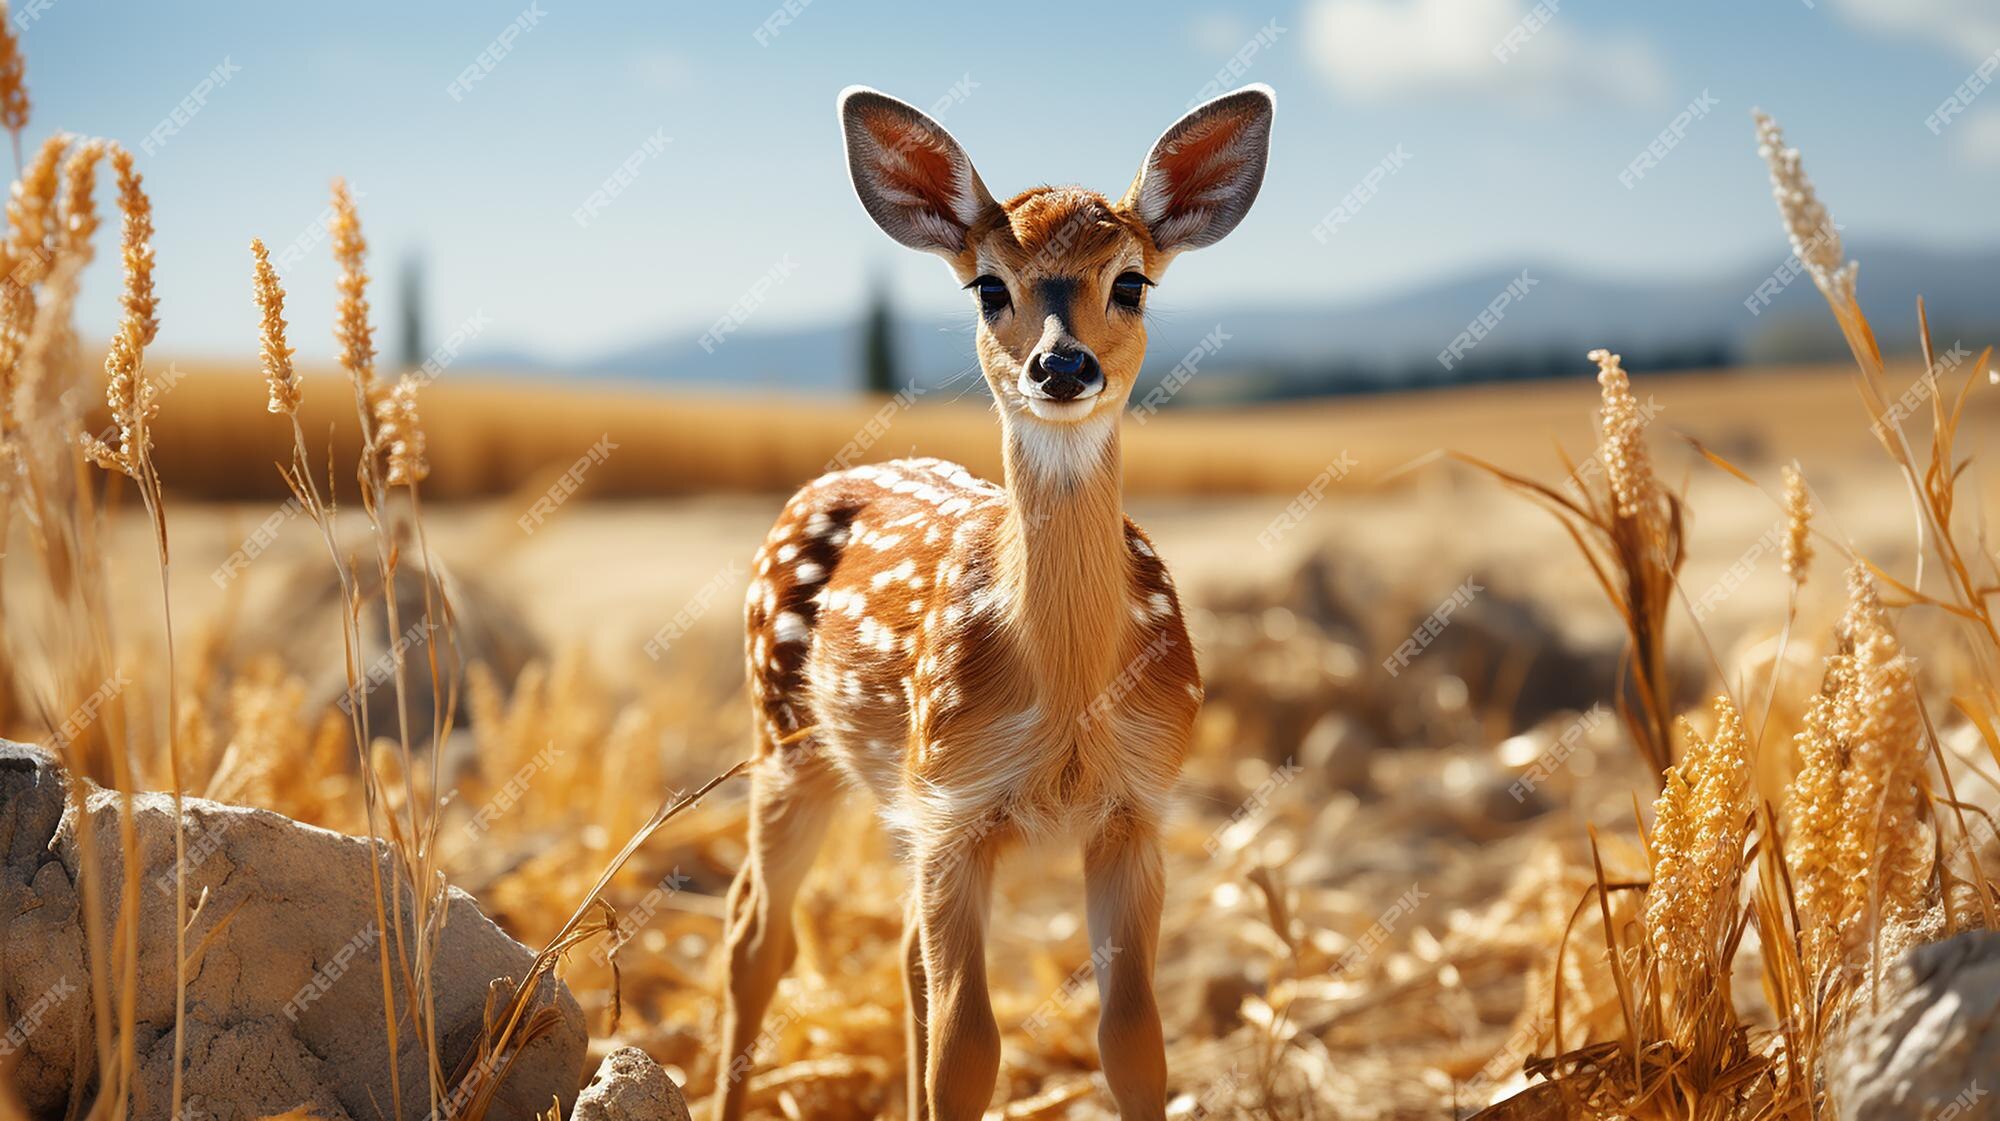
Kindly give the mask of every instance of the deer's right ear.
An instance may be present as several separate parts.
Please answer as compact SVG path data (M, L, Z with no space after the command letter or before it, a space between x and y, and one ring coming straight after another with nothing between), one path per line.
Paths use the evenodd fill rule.
M905 246L955 258L966 250L968 231L980 218L996 206L961 147L942 126L911 105L866 87L852 86L842 91L838 104L849 169L855 190L867 212L887 234Z

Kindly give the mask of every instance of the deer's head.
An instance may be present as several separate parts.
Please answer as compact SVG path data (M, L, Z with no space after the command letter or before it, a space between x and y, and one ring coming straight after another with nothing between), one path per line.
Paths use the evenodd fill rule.
M839 108L852 180L865 209L883 230L903 245L943 256L974 299L978 313L977 350L984 373L1002 412L1040 424L1073 425L1091 418L1116 418L1139 373L1146 343L1144 309L1148 294L1178 252L1215 243L1240 223L1263 182L1274 102L1270 88L1255 84L1198 106L1156 141L1128 190L1116 201L1078 187L1037 187L999 203L990 195L963 149L937 122L906 103L860 86L842 91Z

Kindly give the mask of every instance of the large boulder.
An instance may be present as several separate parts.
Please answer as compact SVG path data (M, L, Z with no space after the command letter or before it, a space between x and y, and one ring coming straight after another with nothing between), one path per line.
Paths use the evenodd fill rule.
M202 901L188 932L185 1104L219 1117L260 1116L302 1105L333 1121L394 1116L375 882L379 874L392 924L387 945L399 1019L397 1061L404 1118L430 1113L425 1056L410 1017L404 964L419 953L409 884L380 844L305 825L273 813L189 798L182 802L189 902ZM126 921L121 891L126 855L119 828L128 808L136 837L139 957L136 1007L140 1121L167 1118L175 1020L175 816L170 795L126 796L86 785L42 843L50 797L62 806L60 772L44 751L0 742L0 908L1 993L9 1023L31 1017L34 1029L23 1034L17 1084L31 1111L59 1111L73 1077L89 1079L96 1068L79 884L86 851L95 854L97 895L108 925ZM486 919L470 896L449 888L441 895L442 923L433 928L430 977L439 1063L448 1076L466 1059L480 1033L490 987L526 978L534 954ZM580 1084L587 1036L579 1007L560 981L544 977L534 999L555 1010L552 1028L529 1043L512 1063L488 1116L528 1121L555 1099L568 1109Z
M607 1055L591 1080L578 1097L569 1121L691 1121L682 1093L663 1068L645 1050L627 1045Z
M1884 976L1878 1006L1865 990L1854 999L1853 1020L1827 1066L1831 1094L1843 1121L1893 1121L1923 1117L1971 1121L2000 1118L2000 1006L2000 933L1980 930L1913 949Z

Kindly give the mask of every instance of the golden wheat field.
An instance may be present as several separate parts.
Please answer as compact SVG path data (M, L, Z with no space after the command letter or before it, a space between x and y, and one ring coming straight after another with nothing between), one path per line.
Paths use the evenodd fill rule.
M636 1047L700 1113L739 1078L758 1119L913 1117L905 1080L903 921L915 886L867 797L845 798L797 902L797 954L749 1051L719 1061L731 881L746 858L753 728L743 634L753 555L793 487L827 468L920 453L1002 472L991 408L967 402L749 400L480 376L396 377L376 356L365 204L336 179L329 212L334 291L286 291L262 241L244 254L240 298L261 316L235 361L159 354L154 211L138 157L119 143L59 134L24 155L0 255L0 733L9 738L0 807L0 1119L309 1117L529 1118L563 1119L587 1073ZM1164 832L1165 903L1155 972L1172 1118L1786 1119L1991 1116L1975 1076L1997 1043L1991 984L1941 982L1947 952L1976 959L2000 907L2000 574L1986 533L2000 392L1981 340L1884 357L1832 222L1776 124L1760 116L1758 142L1795 252L1854 354L1849 364L1688 372L1627 368L1611 338L1556 381L1168 413L1126 426L1127 508L1174 571L1206 690ZM1100 961L1084 919L1082 854L1048 846L1002 861L984 937L1001 1063L988 1118L1115 1119L1097 1035ZM108 341L79 334L73 312L86 269L118 274L120 323ZM306 300L335 308L338 365L296 361L286 319ZM27 113L13 33L0 31L0 119L19 138ZM366 995L377 1015L326 1029L327 1008ZM254 860L281 835L313 855ZM582 1054L528 1101L563 1046Z

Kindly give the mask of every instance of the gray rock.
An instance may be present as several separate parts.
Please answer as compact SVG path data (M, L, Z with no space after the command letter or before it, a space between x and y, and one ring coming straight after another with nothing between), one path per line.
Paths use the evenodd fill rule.
M182 801L190 903L207 894L186 936L190 954L202 948L188 972L187 1090L204 1094L213 1117L259 1116L304 1104L331 1119L393 1117L373 873L379 869L386 894L395 882L395 863L379 845L260 811L189 798ZM71 806L46 844L29 886L4 894L23 872L11 843L0 879L0 921L7 921L0 990L11 1023L38 1007L35 1029L24 1034L18 1081L31 1110L59 1108L73 1078L91 1078L95 1057L78 885L85 847L83 815ZM174 806L169 795L145 794L130 801L139 867L137 1020L142 1084L170 1077L175 1009L174 932L175 874ZM470 1052L481 1028L489 987L504 978L525 979L534 955L486 918L469 895L451 888L442 897L443 925L434 930L433 1003L440 1063L449 1076ZM549 1029L522 1050L496 1095L489 1117L528 1121L555 1099L569 1107L581 1079L587 1037L580 1008L560 981L544 977L536 1002L555 1011ZM83 798L98 868L99 899L108 923L120 922L125 855L118 836L125 796L90 787ZM424 1057L405 1011L396 1062L405 1118L422 1118L430 1111ZM11 796L0 810L0 842L33 833L46 815ZM39 790L43 779L24 785L23 747L0 745L0 790ZM397 892L404 954L416 950L408 883ZM167 1094L146 1094L135 1120L155 1121L169 1112ZM389 955L399 1011L408 1009L392 930Z
M53 755L43 748L0 740L0 877L24 873L18 881L24 883L33 878L33 869L50 857L47 850L63 815L66 792L63 771Z
M33 1113L58 1111L66 1104L77 1041L89 1039L89 973L84 951L81 914L69 875L50 848L63 814L67 789L63 771L52 754L42 748L0 740L0 1051L12 1052L17 1064L12 1072L14 1090Z
M1830 1091L1842 1121L1903 1121L1907 1118L1948 1116L1957 1121L2000 1118L2000 981L2000 933L1983 931L1966 933L1912 950L1884 976L1878 1011L1865 991L1853 1001L1852 1022L1827 1066Z
M607 1055L590 1082L577 1098L571 1121L689 1121L690 1115L681 1092L668 1075L652 1057L640 1048L627 1046Z
M331 1104L341 1098L329 1065L305 1047L283 1019L244 1020L223 1027L207 1021L205 1008L190 1009L183 1081L182 1117L191 1121L227 1121L234 1118L275 1117L304 1106L320 1121L352 1121L349 1112ZM171 1031L161 1036L139 1057L139 1101L170 1103L174 1040Z

